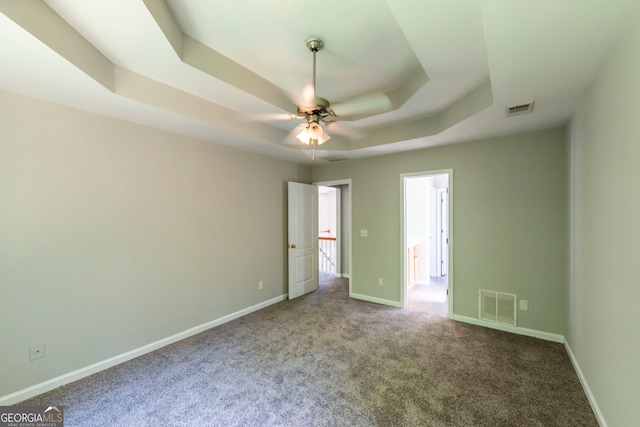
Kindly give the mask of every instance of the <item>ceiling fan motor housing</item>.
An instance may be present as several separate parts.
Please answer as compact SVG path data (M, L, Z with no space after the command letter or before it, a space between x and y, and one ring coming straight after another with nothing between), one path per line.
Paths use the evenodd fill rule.
M329 109L330 105L330 102L324 98L315 96L314 99L314 105L308 106L298 106L298 115L302 117L306 117L310 115L316 114L320 116L324 117L328 115L333 115L333 112Z

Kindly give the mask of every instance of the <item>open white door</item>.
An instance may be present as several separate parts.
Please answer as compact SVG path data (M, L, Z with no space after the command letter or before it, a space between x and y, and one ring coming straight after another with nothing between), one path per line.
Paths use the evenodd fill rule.
M292 299L313 291L318 288L318 186L289 182L288 187L288 271L289 275L288 290L288 298Z

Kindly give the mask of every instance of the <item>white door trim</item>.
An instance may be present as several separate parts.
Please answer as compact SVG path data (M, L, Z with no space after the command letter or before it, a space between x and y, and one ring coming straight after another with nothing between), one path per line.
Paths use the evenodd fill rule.
M352 251L353 239L352 208L352 179L343 179L339 180L313 182L313 185L330 187L333 186L339 186L346 185L348 189L347 205L349 214L347 220L349 221L350 231L348 252L349 262L349 297L352 297L352 288L354 279L353 268L353 260ZM341 221L345 221L345 218L341 217Z
M449 192L448 197L448 215L449 239L447 263L448 281L448 296L447 300L448 308L448 317L452 319L453 315L454 283L453 266L454 225L453 220L453 169L444 169L440 170L436 170L406 173L400 174L400 213L401 225L400 230L401 236L400 240L401 244L400 252L401 256L401 275L399 283L401 283L401 306L406 308L408 305L406 276L407 270L406 214L405 210L406 196L406 179L416 177L424 176L447 175Z
M342 275L342 211L341 200L342 196L340 188L335 188L336 192L335 194L336 200L335 199L336 217L336 261L335 259L336 274Z

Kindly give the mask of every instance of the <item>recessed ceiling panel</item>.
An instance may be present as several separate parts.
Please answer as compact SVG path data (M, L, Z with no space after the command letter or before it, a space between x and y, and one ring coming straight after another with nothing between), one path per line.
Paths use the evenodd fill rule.
M335 103L359 95L392 89L403 81L417 65L417 59L385 2L381 0L352 0L348 1L330 0L315 4L297 0L271 2L255 0L238 2L199 0L168 0L168 4L183 32L284 89L294 97L312 80L312 55L304 42L313 35L324 40L324 47L317 55L317 90L320 95Z

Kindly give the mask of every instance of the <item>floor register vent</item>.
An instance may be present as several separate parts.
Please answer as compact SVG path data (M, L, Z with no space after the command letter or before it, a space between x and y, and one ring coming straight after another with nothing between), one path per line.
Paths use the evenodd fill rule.
M479 290L479 319L491 321L511 325L516 326L517 322L516 313L517 295L498 292L485 290Z

